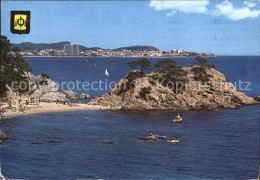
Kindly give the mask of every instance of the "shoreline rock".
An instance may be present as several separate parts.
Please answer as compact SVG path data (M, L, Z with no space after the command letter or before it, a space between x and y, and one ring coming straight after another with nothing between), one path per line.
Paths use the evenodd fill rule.
M136 110L197 110L201 109L212 110L220 108L228 108L233 109L241 107L245 105L258 104L258 102L251 97L246 96L244 93L237 91L234 85L230 82L226 82L225 76L220 72L212 68L207 70L207 74L213 75L206 83L196 80L195 79L195 75L191 67L186 67L182 68L188 73L185 77L187 81L184 85L184 91L180 92L176 92L168 86L166 86L158 80L154 80L154 77L159 77L162 75L156 71L149 74L140 75L140 71L132 71L118 82L111 90L109 94L105 94L100 97L96 97L87 104L92 105L100 105L114 107L120 107L117 109ZM134 82L131 78L131 73L135 73L137 78ZM122 86L127 88L122 90Z
M64 90L61 92L67 96L65 97L71 100L84 99L90 99L91 98L89 94L87 94L83 93L79 94L73 91L69 90Z
M8 138L8 137L4 132L0 130L0 140L7 140Z
M41 101L50 102L55 102L58 100L62 102L65 102L71 100L83 99L87 99L91 98L89 94L87 94L83 93L79 94L70 90L65 90L61 92L58 92L58 84L49 78L45 76L40 75L36 76L31 73L28 73L29 88L28 92L19 95L19 94L11 89L11 87L8 87L7 99L12 99L17 101L22 98L29 99L33 98L33 99L37 101L40 99Z
M254 99L260 103L260 96L256 96Z

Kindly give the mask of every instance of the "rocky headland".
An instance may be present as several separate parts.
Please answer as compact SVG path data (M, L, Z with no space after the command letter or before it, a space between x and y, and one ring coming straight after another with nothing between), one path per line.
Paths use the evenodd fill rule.
M36 100L40 100L46 102L57 102L55 101L66 102L72 100L83 99L87 99L91 98L89 94L82 93L80 94L70 90L63 90L62 92L58 92L58 84L50 79L49 77L43 74L42 75L38 75L36 76L29 72L25 75L28 76L28 90L24 93L22 94L15 91L10 87L8 87L7 98L11 100L18 101L18 99L28 99L28 100L32 98Z
M241 92L237 91L235 86L230 82L226 82L225 76L220 72L213 68L205 68L206 80L198 78L198 73L193 70L200 67L198 66L191 67L186 67L182 68L186 73L183 74L181 78L181 83L175 82L177 81L171 82L165 79L165 74L157 71L149 74L145 74L135 70L131 71L128 75L119 81L111 90L109 94L105 94L100 97L96 97L89 102L89 105L98 105L116 107L119 109L138 110L195 110L204 109L211 110L219 108L229 108L234 109L246 105L257 104L257 101Z

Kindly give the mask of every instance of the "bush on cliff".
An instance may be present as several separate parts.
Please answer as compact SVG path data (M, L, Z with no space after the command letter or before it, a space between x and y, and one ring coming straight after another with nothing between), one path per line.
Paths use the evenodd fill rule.
M141 99L146 99L146 95L149 94L150 94L151 88L152 87L142 87L139 92L139 97L140 95Z
M152 69L151 62L146 58L141 58L136 61L133 61L127 62L127 64L129 67L130 68L133 70L136 70L137 67L140 67L141 72L144 73L144 70L150 70Z
M207 74L207 69L215 68L216 67L215 64L211 63L212 64L208 64L207 60L203 57L197 57L196 60L197 60L198 66L193 66L192 69L191 69L195 76L194 75L194 80L199 81L205 82L209 81L212 76L213 75Z
M176 66L176 64L177 64L175 60L168 59L164 59L162 60L158 60L157 63L154 64L156 71L162 74L162 77L160 79L163 85L168 87L177 93L181 92L185 86L184 85L187 81L186 74L187 76L187 71L186 71L181 67Z
M118 88L117 94L120 95L125 92L126 92L130 89L136 86L135 85L137 79L145 76L145 74L139 71L131 71L128 75L127 73L126 79L127 81L123 83L118 85L117 90Z
M41 73L41 75L43 78L50 79L50 77L45 73Z

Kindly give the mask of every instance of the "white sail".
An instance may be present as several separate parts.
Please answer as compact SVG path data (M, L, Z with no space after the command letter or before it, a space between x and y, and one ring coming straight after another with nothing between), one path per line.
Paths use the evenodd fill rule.
M107 78L109 75L108 70L106 68L104 76L105 75Z

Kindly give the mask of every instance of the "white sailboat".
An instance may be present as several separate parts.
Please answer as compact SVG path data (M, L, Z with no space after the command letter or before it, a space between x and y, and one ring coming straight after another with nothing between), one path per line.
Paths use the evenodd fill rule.
M105 75L107 78L109 75L108 70L106 68L104 76Z

